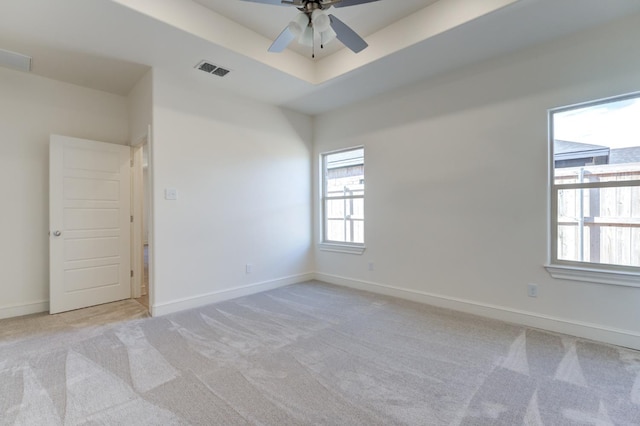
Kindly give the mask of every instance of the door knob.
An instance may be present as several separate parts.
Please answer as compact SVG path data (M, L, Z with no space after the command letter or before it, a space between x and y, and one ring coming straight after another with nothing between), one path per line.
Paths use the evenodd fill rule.
M53 235L57 237L61 236L62 232L61 234L61 231L57 230L53 232Z

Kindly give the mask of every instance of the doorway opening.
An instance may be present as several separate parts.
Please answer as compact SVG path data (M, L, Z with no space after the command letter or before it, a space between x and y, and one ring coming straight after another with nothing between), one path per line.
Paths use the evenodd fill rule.
M150 290L149 267L150 214L151 198L149 164L149 149L148 138L144 137L139 143L132 147L132 250L132 298L141 304L150 312Z

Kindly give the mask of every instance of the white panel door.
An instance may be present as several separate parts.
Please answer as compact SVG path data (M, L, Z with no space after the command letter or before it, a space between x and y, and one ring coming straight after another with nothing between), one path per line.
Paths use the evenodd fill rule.
M55 135L51 135L50 142L50 310L51 314L129 298L131 294L130 275L130 147Z

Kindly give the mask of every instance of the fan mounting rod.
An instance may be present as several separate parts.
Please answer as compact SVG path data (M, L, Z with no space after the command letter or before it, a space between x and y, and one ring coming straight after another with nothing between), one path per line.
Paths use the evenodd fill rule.
M342 2L342 0L328 0L324 1L318 0L282 0L281 3L287 5L292 5L298 7L299 10L307 13L311 13L317 9L324 10L329 8L332 6Z

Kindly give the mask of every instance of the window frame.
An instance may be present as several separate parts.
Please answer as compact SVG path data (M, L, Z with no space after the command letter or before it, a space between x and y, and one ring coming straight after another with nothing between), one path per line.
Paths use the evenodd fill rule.
M558 259L558 195L560 191L567 189L589 189L614 188L640 186L640 180L592 182L557 184L555 180L554 129L554 122L555 114L582 108L596 106L631 99L640 99L640 92L601 99L548 110L548 150L549 154L548 183L548 260L544 266L553 278L573 280L604 284L616 285L640 288L640 267L580 261Z
M319 211L320 217L320 223L319 236L320 234L319 248L324 251L328 251L352 254L362 254L365 250L365 243L328 240L327 237L327 204L328 200L350 200L361 199L364 206L365 201L366 189L364 189L362 195L358 195L331 197L327 197L327 181L326 177L327 165L327 159L330 155L359 150L363 150L363 174L366 169L364 145L351 147L319 153L319 177L320 181L319 190L319 197L320 207ZM364 226L366 219L363 214L362 222Z

